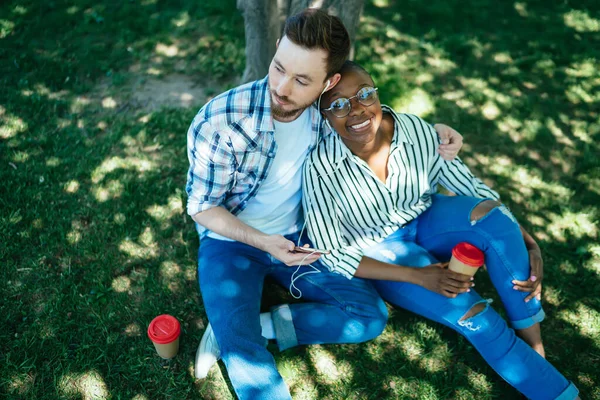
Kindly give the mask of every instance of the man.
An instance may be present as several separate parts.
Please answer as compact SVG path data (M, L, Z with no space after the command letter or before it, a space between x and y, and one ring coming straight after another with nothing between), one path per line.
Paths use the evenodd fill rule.
M318 263L319 255L294 251L296 245L310 244L306 236L299 236L303 224L301 200L302 165L309 152L315 147L325 128L317 107L313 105L322 93L336 85L340 78L338 71L348 57L350 46L348 33L339 19L317 9L308 9L287 20L267 77L231 90L213 99L199 111L188 132L188 155L190 162L186 189L189 196L187 210L196 223L201 239L199 251L199 280L205 308L210 323L199 346L195 368L196 377L203 378L219 356L224 360L233 387L240 399L290 399L290 393L278 372L273 357L265 348L267 339L275 339L281 350L300 344L335 343L356 343L376 338L385 327L387 316L385 305L370 283L361 279L348 280L341 275L332 273ZM270 275L278 282L304 298L305 303L279 306L260 315L260 303L264 278ZM460 147L460 135L453 139L459 144L440 151L450 153Z

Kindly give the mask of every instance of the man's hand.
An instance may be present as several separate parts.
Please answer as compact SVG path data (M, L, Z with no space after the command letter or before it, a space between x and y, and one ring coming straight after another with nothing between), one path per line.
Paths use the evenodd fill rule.
M305 253L294 252L295 244L281 235L269 235L264 240L261 246L261 250L267 252L280 261L288 266L305 265L311 264L320 258L320 254L314 254L308 255Z
M470 281L474 278L467 275L456 273L445 268L449 263L437 263L418 269L419 273L419 285L429 290L454 299L458 294L468 292L474 284Z
M442 158L448 161L452 161L457 155L463 144L463 139L462 135L452 128L444 124L435 124L434 128L440 137L441 143L438 149L438 153L440 154Z
M523 301L528 302L535 297L537 300L541 300L542 283L543 275L543 261L540 248L536 245L529 249L528 248L530 267L530 276L528 280L524 281L513 280L513 289L524 292L530 292L531 294L526 297Z

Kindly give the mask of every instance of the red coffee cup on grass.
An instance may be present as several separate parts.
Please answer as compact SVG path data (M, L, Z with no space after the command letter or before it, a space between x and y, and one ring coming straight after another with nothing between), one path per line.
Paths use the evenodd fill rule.
M153 343L159 356L164 359L170 359L177 355L179 346L180 325L177 319L170 315L164 314L158 316L152 320L148 328L148 336Z
M455 272L471 276L473 276L484 263L484 254L481 250L467 242L461 242L454 247L452 251L452 257L448 266L449 269Z

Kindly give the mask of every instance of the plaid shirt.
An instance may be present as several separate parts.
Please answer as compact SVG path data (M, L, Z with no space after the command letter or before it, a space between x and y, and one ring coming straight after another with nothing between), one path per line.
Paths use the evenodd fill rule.
M214 98L202 107L192 122L187 135L187 148L190 165L187 177L186 191L188 195L187 211L190 216L217 206L222 206L235 215L239 214L256 194L267 175L277 150L277 145L274 139L274 128L270 105L270 100L267 77L230 90ZM315 105L309 108L312 124L312 132L297 132L311 142L310 151L315 147L324 127L323 120ZM196 225L201 237L205 233L206 228Z

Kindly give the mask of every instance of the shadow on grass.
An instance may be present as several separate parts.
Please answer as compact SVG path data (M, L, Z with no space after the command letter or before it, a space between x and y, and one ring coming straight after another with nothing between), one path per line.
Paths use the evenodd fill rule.
M5 239L0 249L3 323L0 340L7 361L0 366L0 385L7 398L87 398L91 393L112 398L229 398L233 392L227 380L212 375L209 382L194 382L191 368L195 349L206 322L196 284L197 237L185 212L185 132L197 109L163 110L149 114L111 104L110 99L89 99L98 81L106 81L115 92L133 76L164 76L179 73L225 79L242 71L242 25L234 1L197 3L144 0L140 2L9 2L0 6L0 83L0 176L2 183L0 233ZM456 127L466 136L463 158L499 191L505 201L538 238L545 253L546 341L549 360L581 389L583 398L600 398L600 381L595 366L600 359L600 302L594 294L600 291L597 205L600 193L598 78L598 6L595 2L549 4L535 1L512 3L434 1L430 3L389 1L387 9L368 4L358 38L357 59L373 73L385 102ZM309 398L518 398L517 394L492 371L466 341L452 331L397 309L382 337L368 344L308 347L274 354L294 393ZM159 313L171 313L184 324L180 355L170 362L159 361L145 334L147 323ZM291 299L284 291L268 284L264 307ZM496 296L488 280L480 275L477 289L488 298Z

